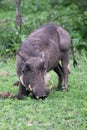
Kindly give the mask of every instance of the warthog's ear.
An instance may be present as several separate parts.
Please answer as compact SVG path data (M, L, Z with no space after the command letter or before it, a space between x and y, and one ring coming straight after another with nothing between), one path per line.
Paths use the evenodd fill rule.
M45 59L46 57L45 58L45 53L42 51L40 54L40 58L42 59L42 62L44 62L45 73L47 70L48 64Z
M45 58L45 53L42 51L40 54L40 57L43 61Z
M18 52L16 52L16 55L20 56L23 60L25 63L25 60L23 56Z

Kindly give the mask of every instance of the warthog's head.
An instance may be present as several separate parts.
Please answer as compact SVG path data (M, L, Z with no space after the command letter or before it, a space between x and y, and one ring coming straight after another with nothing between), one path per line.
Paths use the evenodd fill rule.
M50 91L50 89L45 86L45 82L44 77L47 69L47 65L46 64L43 56L39 56L41 57L32 57L28 59L30 60L27 60L24 64L23 68L22 69L22 75L20 76L20 80L22 84L27 88L25 89L29 89L32 93L35 98L43 98L47 97Z

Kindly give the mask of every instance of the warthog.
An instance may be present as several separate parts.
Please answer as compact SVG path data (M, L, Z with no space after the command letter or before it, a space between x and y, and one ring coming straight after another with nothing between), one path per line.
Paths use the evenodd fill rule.
M68 88L68 73L69 55L69 51L71 47L71 39L69 34L65 29L60 26L53 23L49 23L42 26L31 33L22 43L17 53L16 60L17 74L19 78L20 82L19 90L18 95L17 94L18 99L22 99L25 94L27 97L31 90L32 91L32 95L37 98L42 98L47 97L50 91L50 89L46 87L44 79L44 76L48 71L53 70L58 74L59 79L58 83L57 90L62 90L60 89L67 90ZM62 82L64 82L63 88L62 86ZM58 62L61 61L61 64Z

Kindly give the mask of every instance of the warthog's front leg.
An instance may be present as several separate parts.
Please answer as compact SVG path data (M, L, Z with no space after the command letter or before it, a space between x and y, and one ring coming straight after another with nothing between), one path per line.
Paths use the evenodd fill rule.
M19 100L23 99L23 96L28 96L30 92L27 90L26 89L20 82L20 84L19 89L17 97Z

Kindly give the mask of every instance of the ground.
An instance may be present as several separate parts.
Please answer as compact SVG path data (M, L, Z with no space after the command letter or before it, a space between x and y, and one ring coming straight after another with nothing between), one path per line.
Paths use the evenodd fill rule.
M73 69L72 60L70 62L71 69L71 73L69 76L69 87L68 92L61 92L63 91L58 92L56 91L57 81L57 76L54 72L50 72L51 76L51 80L53 81L54 85L54 87L51 92L49 96L44 100L36 100L31 98L31 96L27 97L24 97L24 100L17 100L16 98L12 99L0 98L0 130L19 130L17 129L24 130L86 130L87 128L87 59L85 55L82 56L84 57L79 57L78 60L78 67ZM12 93L13 94L17 94L18 88L19 87L13 86L14 82L18 80L16 75L15 66L15 60L16 59L12 58L5 61L5 62L1 60L0 63L0 93L3 92L8 91Z

